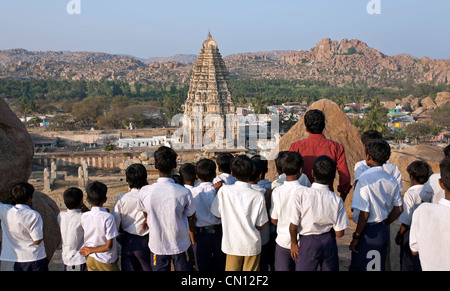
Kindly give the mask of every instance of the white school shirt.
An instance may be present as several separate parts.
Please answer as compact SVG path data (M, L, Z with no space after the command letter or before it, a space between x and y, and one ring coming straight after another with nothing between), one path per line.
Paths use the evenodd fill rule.
M191 191L195 205L196 227L202 227L206 226L217 225L221 223L221 221L211 213L211 206L216 196L216 192L214 188L214 184L211 182L201 182L198 186L194 187Z
M388 216L394 206L402 206L402 200L400 194L398 181L391 175L384 171L380 165L379 167L373 167L365 171L359 178L359 180L354 190L351 207L353 210L353 221L357 224L360 211L369 212L368 223L376 223L384 221Z
M389 162L386 162L382 167L384 171L391 175L396 179L399 184L399 191L401 192L403 189L402 175L400 170L399 169L396 165ZM362 173L370 168L367 164L365 159L356 163L354 169L354 177L353 186L355 182L357 180L358 180Z
M130 192L119 195L113 208L113 212L112 213L115 219L118 229L122 228L122 230L132 235L145 236L150 231L147 229L143 232L142 227L146 219L143 211L140 210L139 205L139 189L131 189Z
M261 244L264 245L268 243L270 239L270 223L266 223L263 228L264 229L260 230L261 240ZM250 184L251 188L258 191L263 195L264 199L265 199L266 188L264 188L257 184Z
M418 252L422 269L425 271L450 271L450 222L450 200L442 199L437 203L423 203L414 211L410 233L410 247L413 252Z
M439 185L440 173L436 173L436 174L431 175L428 180L425 184L420 194L422 201L427 202L437 203L443 198L445 198L445 193L441 186Z
M261 187L261 188L272 189L272 183L271 181L267 179L264 179L259 181L258 180L257 185Z
M398 221L406 225L410 226L412 221L412 217L413 213L418 206L422 203L422 199L420 198L420 194L423 187L423 185L415 185L411 187L405 192L405 193L403 197L403 211L399 217L398 216Z
M222 181L224 185L231 185L233 184L238 180L230 174L226 173L222 173L218 175L213 179L213 184L215 184L218 182Z
M303 236L310 235L317 235L328 232L332 229L339 231L345 230L349 226L349 222L345 207L342 198L330 190L328 185L313 183L310 188L302 188L297 191L292 201L290 215L290 222L298 226L299 234Z
M286 180L286 176L283 172L283 174L279 175L278 179L272 182L272 189L273 189L279 186L283 185L283 184ZM311 185L311 183L309 179L306 174L302 173L299 179L300 184L306 187L310 187Z
M90 211L83 213L81 217L81 222L84 232L85 247L98 247L106 244L107 240L113 240L113 244L111 250L102 252L93 253L89 255L98 261L104 263L113 263L118 260L117 243L116 238L118 235L118 229L115 222L114 216L108 212L105 208L101 207L93 206Z
M32 241L37 241L43 239L43 221L40 214L36 211L32 209L27 205L21 204L12 205L0 203L0 216L2 232L2 248L0 258L0 260L16 262L31 262L43 259L46 255L44 244L43 240L39 245L35 245Z
M302 189L306 189L308 188L300 184L299 179L294 181L285 181L282 185L275 188L272 193L271 198L271 202L270 217L278 220L276 229L277 233L276 240L275 240L278 245L284 248L290 248L290 235L289 231L290 219L290 209L292 205L293 199L297 192Z
M173 179L164 177L160 177L155 184L144 186L140 191L139 206L141 210L147 213L147 223L149 227L149 248L154 254L161 255L172 255L181 253L187 250L191 244L189 233L188 217L195 215L195 206L192 196L191 191L184 187L175 183Z
M60 229L62 241L62 250L61 257L64 265L71 266L80 265L86 263L86 257L83 257L78 251L83 247L84 241L84 231L81 222L82 211L79 209L69 210L60 212L58 215L58 222Z
M211 208L212 213L217 217L221 217L223 233L221 249L224 253L237 256L253 256L261 253L261 239L260 232L255 226L262 226L268 221L268 217L264 198L259 191L252 189L249 183L238 181L234 185L223 185L218 192Z

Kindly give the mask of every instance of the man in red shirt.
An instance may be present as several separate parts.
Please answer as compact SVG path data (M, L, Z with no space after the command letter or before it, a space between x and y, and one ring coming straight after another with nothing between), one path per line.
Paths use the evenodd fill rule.
M322 133L325 127L325 116L322 111L316 109L307 111L304 117L304 122L309 135L306 139L295 141L288 150L298 152L304 157L304 163L303 172L307 176L312 184L315 180L312 174L312 167L316 158L322 155L326 155L332 158L336 163L339 176L339 182L338 191L344 201L351 188L351 180L345 156L345 152L343 147L340 143L327 139ZM333 182L331 182L329 186L331 191L333 191Z

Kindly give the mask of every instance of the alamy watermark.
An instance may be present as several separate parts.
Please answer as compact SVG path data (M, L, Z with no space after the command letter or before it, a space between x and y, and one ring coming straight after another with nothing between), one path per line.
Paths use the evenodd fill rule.
M366 6L366 12L371 15L376 14L381 14L381 0L370 0Z
M81 14L81 0L71 0L67 3L66 8L66 12L71 15L76 14Z

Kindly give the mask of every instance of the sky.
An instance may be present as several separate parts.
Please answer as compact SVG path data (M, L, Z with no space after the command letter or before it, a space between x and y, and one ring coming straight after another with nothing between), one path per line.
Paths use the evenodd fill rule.
M325 37L335 40L358 39L388 55L404 53L420 58L426 56L435 59L450 58L450 1L446 0L260 0L84 0L0 0L0 50L18 48L36 51L86 51L133 55L140 58L166 57L178 54L198 54L209 30L218 43L220 52L224 56L236 53L278 50L309 50Z

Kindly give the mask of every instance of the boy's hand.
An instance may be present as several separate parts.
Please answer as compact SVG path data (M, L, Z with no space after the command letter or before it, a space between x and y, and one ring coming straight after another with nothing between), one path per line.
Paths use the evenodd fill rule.
M91 251L89 247L84 247L80 249L79 253L84 257L89 256L87 255L91 254Z
M299 249L298 244L292 244L291 242L291 256L293 260L297 261L298 259L298 255Z
M356 249L357 244L359 243L359 239L352 239L351 244L350 242L349 249L353 252L358 253L358 251Z

